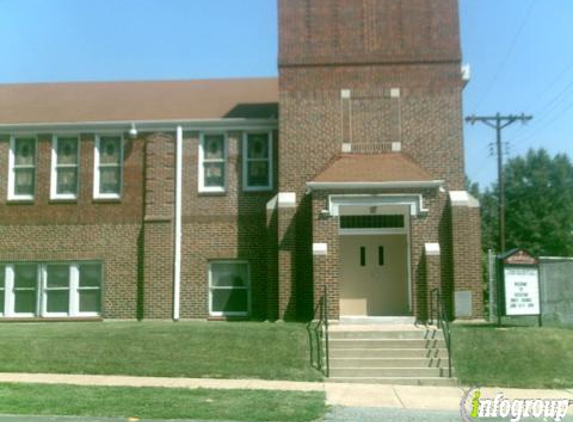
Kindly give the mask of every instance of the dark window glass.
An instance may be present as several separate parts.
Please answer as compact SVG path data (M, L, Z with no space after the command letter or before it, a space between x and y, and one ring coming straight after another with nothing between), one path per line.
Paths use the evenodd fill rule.
M340 227L343 229L366 229L389 228L404 228L404 215L360 215L354 216L352 215L340 216Z

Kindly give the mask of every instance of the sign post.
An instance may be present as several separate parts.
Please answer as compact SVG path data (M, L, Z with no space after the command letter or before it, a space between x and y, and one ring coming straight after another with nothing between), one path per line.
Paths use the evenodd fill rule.
M539 279L539 263L537 259L521 249L514 249L500 256L499 258L502 268L503 290L503 302L501 307L505 316L538 316L538 325L542 326L541 309L540 284ZM501 315L501 310L498 310L498 315Z

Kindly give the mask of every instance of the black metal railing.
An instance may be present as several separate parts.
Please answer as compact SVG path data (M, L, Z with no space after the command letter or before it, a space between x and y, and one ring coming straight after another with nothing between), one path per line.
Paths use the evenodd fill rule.
M432 324L436 323L438 328L442 330L448 354L448 377L452 378L451 351L451 341L449 320L443 297L439 288L435 288L431 291L430 306L430 318L429 323Z
M307 324L307 330L309 335L310 345L310 357L311 365L323 373L328 378L330 372L329 361L329 344L328 321L328 305L327 286L323 286L323 293L314 311L313 320Z

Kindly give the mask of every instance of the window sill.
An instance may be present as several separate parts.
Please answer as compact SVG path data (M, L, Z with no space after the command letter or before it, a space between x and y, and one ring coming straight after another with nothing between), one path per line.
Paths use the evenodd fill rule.
M227 195L227 192L225 191L199 191L198 194L198 196L214 197L222 197Z
M18 198L8 198L7 200L7 204L10 205L34 205L35 201L35 199L31 198L22 199Z
M0 318L0 323L10 323L33 322L100 322L104 320L102 316L92 317L84 317L80 316L72 317L21 317L17 316L13 317L8 317L4 316Z
M92 202L94 203L103 204L118 204L122 202L122 199L120 198L93 198Z
M77 204L78 200L77 198L52 198L49 200L49 204Z

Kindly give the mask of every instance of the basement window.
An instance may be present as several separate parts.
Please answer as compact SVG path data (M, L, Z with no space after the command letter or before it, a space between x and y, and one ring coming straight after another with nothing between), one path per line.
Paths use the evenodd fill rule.
M344 215L340 217L340 229L370 229L393 228L404 228L404 215Z
M222 134L202 134L199 149L199 192L222 193L226 192L226 143L227 145L226 135Z
M60 137L54 136L52 143L52 158L51 181L51 199L73 200L77 198L78 187L79 159L79 137Z
M262 133L246 133L243 142L243 186L246 191L263 191L272 189L272 136L270 132L264 132Z
M12 137L10 140L9 165L8 186L8 199L17 201L21 200L26 201L34 200L36 172L36 138L32 137Z
M120 136L103 135L96 137L95 158L94 199L117 199L121 198L122 189L123 167L123 138Z
M0 265L0 314L5 317L78 317L99 316L101 312L101 293L102 275L100 263L84 262L80 263L26 263L4 264Z
M214 261L209 263L210 311L210 315L215 316L248 316L250 309L250 296L249 267L247 262L241 261Z

